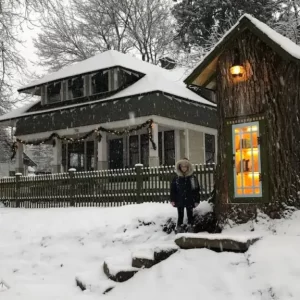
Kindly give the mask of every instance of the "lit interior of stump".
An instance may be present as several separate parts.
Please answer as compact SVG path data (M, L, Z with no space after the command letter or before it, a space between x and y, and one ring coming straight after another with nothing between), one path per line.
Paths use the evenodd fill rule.
M259 134L259 122L251 122L253 123L239 124L233 126L234 152L233 154L235 158L234 182L235 184L235 197L241 197L248 196L257 197L261 196L261 185L260 176L261 172L260 159Z

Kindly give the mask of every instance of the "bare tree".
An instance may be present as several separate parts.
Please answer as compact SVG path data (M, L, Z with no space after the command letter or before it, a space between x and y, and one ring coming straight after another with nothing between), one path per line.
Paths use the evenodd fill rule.
M41 21L42 32L34 42L35 46L38 50L38 55L41 59L40 64L43 66L50 66L53 71L74 62L86 59L93 54L86 42L81 32L79 24L75 18L71 7L63 5L58 1L57 4L43 14L43 18Z
M281 5L281 9L278 14L279 14L278 20L274 23L273 28L280 33L287 37L293 41L297 44L300 44L300 0L285 0L283 1L279 1Z
M74 7L76 12L79 17L79 25L82 34L91 47L96 49L99 51L103 51L111 49L126 53L133 47L133 45L128 36L128 31L129 11L124 12L121 8L124 6L119 4L124 0L119 1L117 0L73 0Z
M109 49L114 49L126 53L130 51L138 52L143 60L157 64L160 58L169 54L173 41L174 34L170 14L170 7L166 0L76 0L70 0L69 4L59 6L49 11L42 22L43 31L35 41L35 45L38 50L38 54L41 59L41 64L55 70L71 63L83 60L93 55L98 52L102 52Z
M17 46L19 44L23 42L18 36L18 31L30 21L30 16L31 12L41 11L42 8L50 8L52 4L51 0L0 0L0 115L9 110L13 102L12 96L12 84L11 82L15 74L24 69L25 63L24 59L20 55Z
M141 55L143 60L156 64L157 64L160 58L171 55L172 44L174 40L174 28L170 14L170 5L167 1L161 0L132 0L128 1L120 1L120 11L122 11L124 15L129 16L128 19L123 21L127 23L129 35L136 49Z

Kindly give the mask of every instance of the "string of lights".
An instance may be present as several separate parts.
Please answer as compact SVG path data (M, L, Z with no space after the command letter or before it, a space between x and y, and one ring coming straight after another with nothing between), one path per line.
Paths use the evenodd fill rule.
M102 137L101 132L105 132L111 134L119 136L128 135L132 133L140 130L147 127L148 129L148 136L151 143L153 149L156 150L157 147L153 139L153 135L152 128L153 120L151 119L145 122L145 123L138 125L134 127L128 128L121 130L108 129L101 126L88 132L85 135L78 138L73 138L64 136L60 136L58 133L53 133L48 137L42 140L34 141L29 142L24 140L18 139L13 143L12 148L12 155L11 160L15 157L17 149L18 149L18 144L20 143L24 145L39 145L49 143L51 140L54 148L55 144L55 139L59 139L68 143L80 143L84 141L93 135L96 135L98 141L101 142Z

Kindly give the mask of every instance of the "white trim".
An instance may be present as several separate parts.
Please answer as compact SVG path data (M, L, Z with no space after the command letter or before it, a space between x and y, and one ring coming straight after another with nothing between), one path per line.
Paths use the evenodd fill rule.
M170 129L187 129L199 132L202 132L211 134L216 135L217 133L217 129L215 129L194 124L181 121L168 118L154 115L150 116L148 118L154 119L152 120L160 125L170 127Z
M236 128L241 128L249 126L257 126L258 130L257 131L257 137L259 137L260 131L259 122L249 122L247 123L242 123L234 125L232 125L232 130L231 130L233 142L232 145L232 153L234 156L235 162L236 160L235 151L236 147L235 140L235 134L234 132ZM263 182L259 181L259 185L260 193L258 194L252 193L254 194L237 194L237 190L236 171L236 166L235 166L232 171L233 171L234 183L234 198L257 198L262 197L262 183ZM259 175L261 172L261 151L259 143L258 145L258 165L259 171L258 169ZM253 189L254 192L256 187L252 185L249 189ZM241 173L243 172L243 164L242 166ZM244 189L243 182L242 184L242 189ZM252 145L252 138L251 140L251 147Z
M109 161L109 151L108 153L109 147L107 141L107 134L108 133L104 132L100 135L102 135L101 142L97 141L97 153L98 158L96 163L98 164L98 161Z

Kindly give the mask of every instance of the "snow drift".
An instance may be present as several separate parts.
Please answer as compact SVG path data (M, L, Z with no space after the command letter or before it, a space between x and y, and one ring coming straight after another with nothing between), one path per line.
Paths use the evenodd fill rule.
M103 261L108 257L127 257L143 247L153 247L174 242L174 234L167 234L162 231L162 225L170 218L176 218L176 210L167 204L143 204L114 208L77 208L55 209L34 209L33 210L0 208L0 283L2 278L9 285L10 289L0 290L0 299L11 300L31 300L100 299L105 297L109 299L151 300L170 299L177 300L187 298L191 300L197 299L240 300L274 300L300 299L300 289L299 285L300 267L299 253L300 245L300 212L296 212L287 220L272 220L260 214L258 221L238 226L231 225L226 227L223 234L242 236L251 232L263 237L244 254L226 253L217 253L207 250L181 250L165 261L149 269L142 270L127 282L117 284L114 289L104 296L97 285L109 285L101 271ZM91 275L91 288L83 292L75 285L75 276L87 272Z

